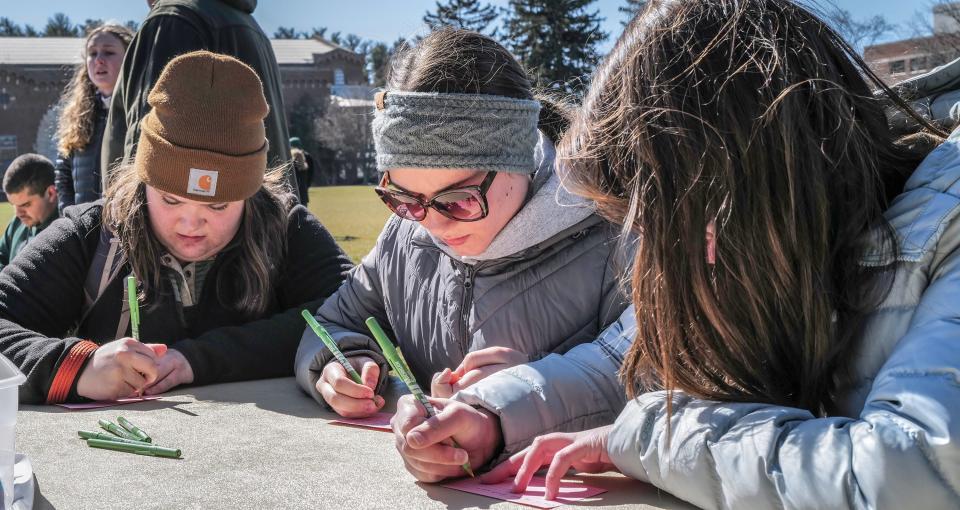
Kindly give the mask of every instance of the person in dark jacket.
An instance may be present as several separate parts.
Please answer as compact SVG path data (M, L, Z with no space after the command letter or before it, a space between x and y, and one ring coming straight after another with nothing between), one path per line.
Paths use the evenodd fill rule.
M0 270L8 265L26 245L58 217L57 202L57 192L54 185L54 165L46 158L37 154L25 154L16 158L9 166L3 176L3 189L9 203L14 207L15 216L8 225L0 241Z
M39 235L0 276L0 351L18 365L28 378L20 388L21 403L58 402L83 398L114 399L141 393L157 394L184 383L201 384L289 375L302 330L301 308L315 309L339 286L351 264L322 224L288 194L280 172L267 170L267 144L263 122L268 110L259 79L251 68L228 56L196 51L171 60L148 97L152 110L144 117L136 159L118 169L118 177L105 193L105 201L68 208L66 216ZM140 343L132 338L124 277L133 274L139 283Z
M114 24L104 24L92 30L86 38L83 62L77 65L74 75L63 96L57 136L58 140L58 156L56 164L56 183L60 212L67 206L94 201L101 197L100 153L107 112L126 49L133 37L133 32L125 26Z
M297 174L298 191L301 204L308 205L309 201L309 189L313 181L315 164L311 155L304 150L302 142L299 137L291 137L289 141L290 142L292 162Z
M136 142L139 138L140 122L151 108L146 99L164 66L176 56L196 50L204 50L232 56L254 69L263 84L269 110L265 123L268 142L268 164L272 167L290 162L287 127L278 65L269 39L252 16L257 4L257 0L160 0L152 3L150 12L139 28L125 56L107 120L100 165L105 189L113 168L122 160L129 160L136 151ZM289 170L286 175L292 189L297 189L295 172Z

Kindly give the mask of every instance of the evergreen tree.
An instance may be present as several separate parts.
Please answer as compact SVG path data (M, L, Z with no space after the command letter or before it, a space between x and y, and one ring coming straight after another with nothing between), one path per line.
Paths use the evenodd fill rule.
M342 38L339 44L343 47L358 54L366 54L367 47L368 43L365 43L361 37L351 33Z
M299 34L294 27L287 27L279 26L273 35L274 39L295 39L299 38Z
M621 22L625 27L628 23L635 15L643 10L648 2L647 0L627 0L627 5L618 8L619 12L627 14L627 19Z
M385 86L391 63L393 58L408 42L401 36L390 46L384 43L371 41L367 55L367 60L370 80L370 84L375 87L380 88Z
M0 36L7 37L24 37L24 30L20 26L10 19L6 17L0 17Z
M368 55L369 80L371 85L378 88L384 87L386 82L386 77L389 61L391 56L389 48L384 42L376 42L371 45Z
M496 19L498 15L495 8L488 4L482 4L477 0L448 0L446 4L436 1L436 12L427 12L422 19L431 29L435 29L446 26L471 30L495 36L497 31L495 27L488 32L488 28Z
M67 15L60 13L56 13L53 17L49 18L46 26L43 35L47 37L78 37L82 35L79 30L79 28L74 26Z
M596 46L607 38L607 34L600 29L601 18L596 10L588 11L594 0L510 0L509 16L505 23L506 37L512 50L530 72L539 85L570 92L581 93L584 87L588 76L601 57Z
M79 27L81 35L85 36L95 29L103 24L103 19L93 19L89 18Z

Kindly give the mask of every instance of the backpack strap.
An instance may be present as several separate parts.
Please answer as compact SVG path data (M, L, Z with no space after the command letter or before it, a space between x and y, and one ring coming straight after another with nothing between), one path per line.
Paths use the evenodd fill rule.
M79 323L82 324L95 306L111 282L118 277L125 263L125 258L120 253L120 242L108 228L102 228L96 250L92 258L84 284L84 300L83 309ZM124 332L129 321L129 310L125 298L120 319L117 339Z

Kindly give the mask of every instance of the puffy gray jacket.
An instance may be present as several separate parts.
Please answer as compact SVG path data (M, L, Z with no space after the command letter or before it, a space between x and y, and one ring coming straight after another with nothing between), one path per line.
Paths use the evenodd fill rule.
M616 231L593 213L592 206L566 193L552 171L552 147L546 156L539 152L540 168L537 173L537 191L484 252L495 256L463 261L439 245L420 224L391 216L372 251L318 311L317 320L328 330L346 356L367 355L380 362L382 377L387 376L386 363L363 322L369 315L376 318L399 347L421 386L428 389L431 376L446 367L455 368L468 352L494 346L506 346L528 354L531 360L553 353L564 353L576 345L591 341L626 308L626 299L620 289L618 274L624 269L616 261ZM331 359L330 353L312 331L306 329L298 351L295 366L298 383L319 402L325 403L314 387L323 368Z

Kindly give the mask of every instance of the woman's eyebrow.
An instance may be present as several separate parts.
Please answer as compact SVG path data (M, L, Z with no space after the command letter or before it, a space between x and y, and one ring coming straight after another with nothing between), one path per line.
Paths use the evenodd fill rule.
M455 188L464 187L465 183L477 177L477 174L474 174L459 181L453 183L434 192L433 195L435 195ZM395 187L400 190L414 195L422 195L422 194L413 192L395 184L392 180L388 182L390 185Z

